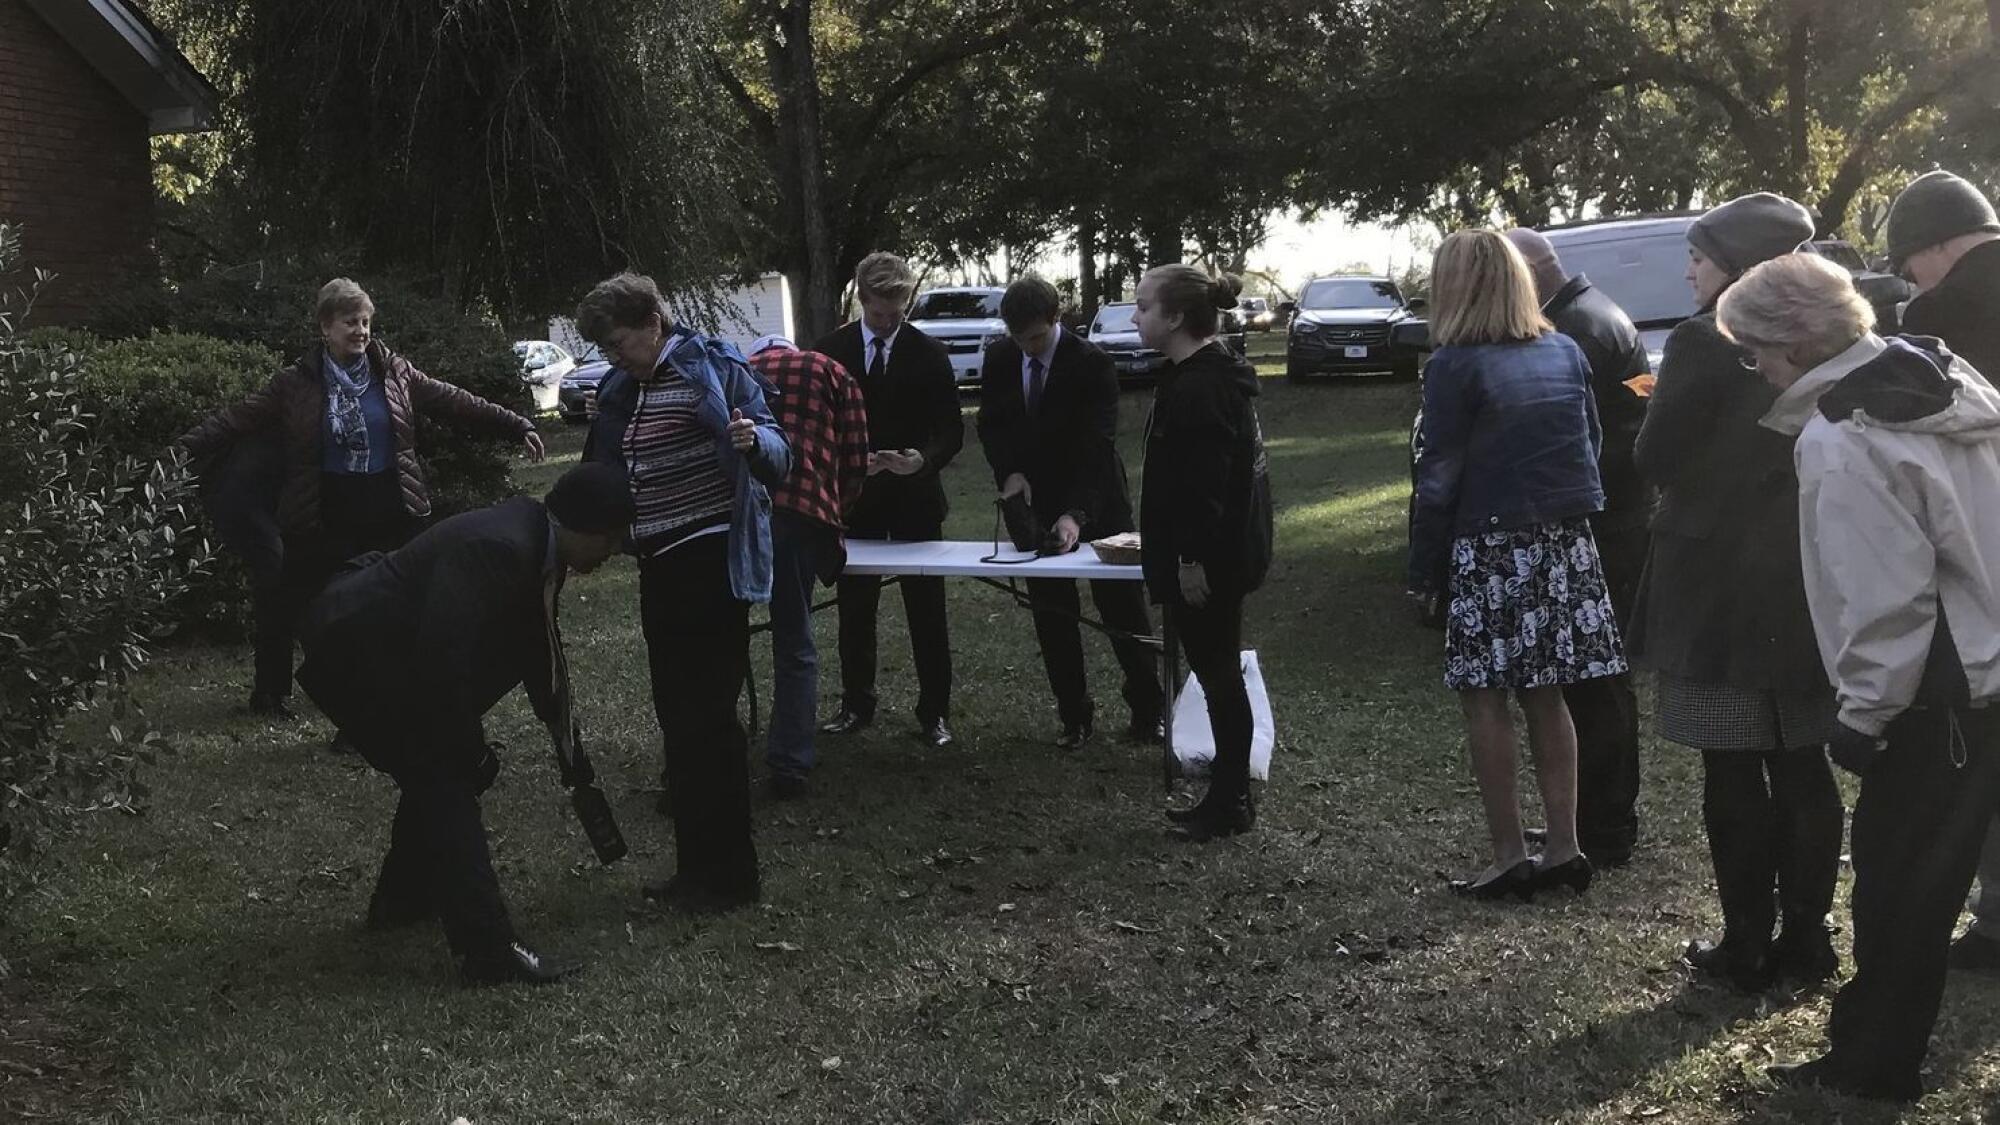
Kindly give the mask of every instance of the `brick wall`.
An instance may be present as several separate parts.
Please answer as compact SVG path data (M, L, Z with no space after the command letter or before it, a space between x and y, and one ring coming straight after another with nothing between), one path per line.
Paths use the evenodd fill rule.
M151 266L152 180L147 120L21 0L0 0L0 220L23 227L23 263L62 275L45 290L32 320L40 325L75 321Z

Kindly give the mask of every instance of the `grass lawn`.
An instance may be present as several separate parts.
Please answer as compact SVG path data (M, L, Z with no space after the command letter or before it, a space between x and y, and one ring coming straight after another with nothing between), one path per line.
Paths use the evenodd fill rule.
M1484 835L1453 699L1439 686L1439 637L1414 626L1401 598L1404 442L1417 388L1387 381L1294 387L1270 378L1262 403L1281 508L1277 563L1246 624L1271 688L1281 742L1256 833L1198 849L1165 838L1154 755L1108 738L1071 757L1049 746L1057 727L1027 615L977 583L950 583L958 745L934 754L914 739L913 690L898 598L883 599L883 720L857 741L826 741L811 801L756 808L766 903L720 920L680 920L642 909L637 887L670 861L670 831L651 811L658 755L629 562L570 585L565 619L587 732L635 854L610 870L592 863L524 700L510 698L488 721L511 749L485 808L503 883L521 932L548 952L589 961L588 973L554 989L460 989L435 927L383 939L358 928L394 806L388 779L322 751L324 723L271 727L239 714L250 663L240 648L169 652L139 685L148 708L182 751L153 772L148 814L94 820L17 911L0 1001L0 1119L309 1122L609 1122L1888 1121L1890 1112L1809 1094L1769 1092L1761 1066L1820 1048L1826 1000L1752 1001L1689 982L1676 951L1718 923L1699 821L1698 767L1692 753L1649 741L1640 853L1581 899L1497 907L1456 901L1443 881L1483 866ZM1932 1096L1905 1121L1979 1121L1995 1076L1998 986L1953 978L1931 1064ZM949 470L954 538L988 534L990 480L970 430L967 449ZM1114 661L1093 635L1091 682L1111 728L1122 727ZM538 493L581 447L572 429L520 484ZM1121 422L1136 491L1143 393L1129 393ZM831 613L820 618L825 711L839 683ZM768 646L752 649L768 701Z

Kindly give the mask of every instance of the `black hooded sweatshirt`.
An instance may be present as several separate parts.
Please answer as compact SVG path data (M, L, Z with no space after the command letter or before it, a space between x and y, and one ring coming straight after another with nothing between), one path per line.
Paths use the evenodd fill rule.
M1261 585L1270 565L1273 541L1273 515L1267 459L1253 399L1260 393L1254 367L1221 345L1211 342L1183 361L1161 370L1147 427L1140 518L1143 572L1153 601L1165 605L1181 605L1178 570L1181 561L1201 563L1214 597L1240 597Z

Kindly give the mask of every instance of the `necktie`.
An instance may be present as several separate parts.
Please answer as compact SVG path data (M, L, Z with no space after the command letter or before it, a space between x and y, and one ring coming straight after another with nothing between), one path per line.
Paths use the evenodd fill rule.
M569 678L558 623L560 591L566 572L559 563L545 580L543 587L544 620L548 646L552 693L559 714L551 725L565 769L575 765L576 749L573 740L574 723Z
M1029 382L1027 400L1029 413L1038 413L1045 384L1045 369L1039 357L1034 357L1029 360Z
M868 376L872 379L881 377L884 373L886 365L886 347L884 339L880 337L875 337L871 340L872 354L867 371Z

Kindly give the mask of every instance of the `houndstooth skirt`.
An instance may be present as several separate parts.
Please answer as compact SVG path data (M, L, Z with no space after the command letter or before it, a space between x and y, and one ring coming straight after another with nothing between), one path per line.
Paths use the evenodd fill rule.
M1595 543L1587 518L1577 517L1556 522L1458 537L1451 550L1444 686L1453 690L1547 687L1622 674L1628 670Z
M1837 705L1831 691L1806 693L1744 688L1727 684L1700 682L1660 672L1657 690L1657 727L1661 738L1702 751L1763 751L1805 748L1826 743L1836 731Z

